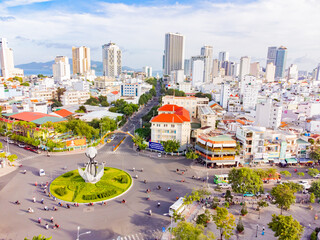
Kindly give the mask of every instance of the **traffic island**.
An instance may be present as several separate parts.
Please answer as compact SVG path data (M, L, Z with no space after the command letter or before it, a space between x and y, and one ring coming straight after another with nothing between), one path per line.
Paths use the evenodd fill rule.
M130 175L126 172L122 170L114 168L108 167L104 167L104 174L98 182L94 183L86 182L79 174L78 170L74 170L66 173L56 178L50 185L50 191L53 196L60 200L68 202L85 203L106 201L117 197L118 196L123 194L128 191L132 184L132 179Z

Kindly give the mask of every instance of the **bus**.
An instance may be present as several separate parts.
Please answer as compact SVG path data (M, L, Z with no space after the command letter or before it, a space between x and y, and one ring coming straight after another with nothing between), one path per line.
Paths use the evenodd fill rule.
M185 207L184 202L184 198L182 197L180 197L174 204L170 206L169 211L169 216L171 216L172 217L175 211L178 214L182 213L184 211Z
M220 175L214 175L214 182L215 184L222 183L226 183L230 182L228 180L228 174L222 174Z

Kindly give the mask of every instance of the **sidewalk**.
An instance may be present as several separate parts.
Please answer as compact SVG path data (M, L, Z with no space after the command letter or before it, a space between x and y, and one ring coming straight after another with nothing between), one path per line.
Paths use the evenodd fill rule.
M3 168L0 168L0 177L4 176L11 173L12 172L18 169L18 167L16 166L12 167L14 166L7 166Z

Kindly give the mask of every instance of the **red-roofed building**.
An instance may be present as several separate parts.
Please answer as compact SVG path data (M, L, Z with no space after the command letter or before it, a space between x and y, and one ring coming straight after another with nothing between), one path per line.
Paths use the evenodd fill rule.
M117 100L121 97L121 95L119 91L113 91L107 94L107 99L108 103L110 103Z
M170 140L177 140L183 148L189 141L190 144L190 136L191 128L190 115L189 111L182 107L172 104L168 104L163 106L158 109L159 115L152 118L150 122L152 123L151 128L151 142L160 142Z
M61 109L57 111L56 111L50 115L57 115L59 117L65 118L71 116L73 113L65 109Z

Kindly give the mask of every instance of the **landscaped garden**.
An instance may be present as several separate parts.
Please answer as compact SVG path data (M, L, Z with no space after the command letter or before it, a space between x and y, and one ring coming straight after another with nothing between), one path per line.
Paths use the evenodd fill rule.
M94 184L90 183L86 183L83 178L79 175L78 170L74 170L66 173L60 176L53 181L50 185L50 192L57 198L61 200L69 202L86 203L93 202L102 201L113 198L123 193L128 190L132 183L132 179L130 175L124 171L115 168L105 167L104 170L104 174L100 181Z

